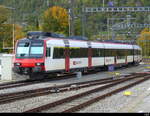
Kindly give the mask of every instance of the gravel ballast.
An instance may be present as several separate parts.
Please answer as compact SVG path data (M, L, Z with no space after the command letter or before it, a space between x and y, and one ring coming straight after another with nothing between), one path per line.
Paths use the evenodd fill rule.
M122 91L119 93L110 97L93 104L90 106L78 112L130 112L135 112L131 110L133 108L129 108L129 105L142 93L146 91L150 84L150 80L147 81L143 83L132 88L127 90L133 91L131 92L134 93L130 96L124 96ZM41 105L47 104L47 103L51 102L64 98L68 96L71 96L86 90L92 89L94 87L89 87L91 88L85 88L81 90L72 91L65 93L57 93L44 96L37 97L24 100L17 101L15 102L2 105L0 105L0 112L22 112L28 110L28 109L37 107ZM59 85L63 84L76 82L80 82L98 79L105 77L110 77L113 75L108 75L108 72L99 72L99 73L88 75L86 75L79 79L78 78L74 78L57 81L48 82L44 83L31 85L27 86L14 88L10 89L0 90L0 94L5 93L10 93L18 91L22 91L27 90L40 88L47 87L55 85ZM133 67L126 69L120 69L115 72L119 72L122 74L126 74L132 72L143 72L144 68L145 67L141 65L139 66Z
M115 112L138 112L138 111L133 109L136 105L140 103L142 99L146 97L148 95L150 95L150 91L146 90L150 87L150 80L149 80L147 81L146 81L131 88L114 95L110 96L112 97L105 98L105 99L93 104L86 108L81 110L80 112L79 110L80 114L82 112L82 113L87 112L110 112L108 113ZM125 96L124 93L126 91L130 91L133 93L129 96ZM150 112L150 108L149 111L147 112Z
M1 90L0 89L0 94L10 93L15 92L23 91L33 89L48 87L56 85L59 85L72 83L81 82L93 80L107 78L112 77L111 73L110 75L107 71L103 72L99 72L95 74L85 75L80 78L73 78L61 80L53 81L46 82L37 84L30 85L21 87L12 88ZM132 67L123 69L119 69L114 72L120 72L122 74L127 74L133 72L142 72L144 70L144 66L143 65L139 65L139 66Z

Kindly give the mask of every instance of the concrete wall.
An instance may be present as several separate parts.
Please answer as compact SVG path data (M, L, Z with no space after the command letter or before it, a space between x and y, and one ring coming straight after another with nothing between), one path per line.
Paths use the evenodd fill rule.
M1 54L0 57L0 80L12 80L13 78L12 77L12 73L13 59L13 55L11 54Z

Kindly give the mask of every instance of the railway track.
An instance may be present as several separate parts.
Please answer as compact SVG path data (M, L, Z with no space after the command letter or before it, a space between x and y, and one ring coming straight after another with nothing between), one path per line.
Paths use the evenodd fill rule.
M150 79L150 75L146 74L137 74L139 75L130 76L125 78L119 79L100 87L95 88L91 90L85 91L81 93L68 97L62 99L57 101L53 102L47 104L36 108L30 109L24 112L44 112L42 111L51 112L75 112L81 109L82 108L86 107L93 103L97 102L97 101L105 98L119 92L124 90L133 86L149 79ZM109 90L108 92L104 92L105 89ZM121 87L116 87L119 85L121 85ZM82 104L81 102L82 100Z
M150 58L144 58L141 60L145 63L150 63Z
M61 92L69 91L83 88L97 85L110 83L113 82L118 81L116 80L120 80L122 79L113 80L112 76L111 78L101 79L89 81L84 82L72 83L63 85L55 86L48 87L42 88L31 90L24 91L5 94L0 94L0 104L3 104L13 102L17 100L27 99L28 98L40 96L56 93Z
M5 89L17 87L25 86L29 85L36 84L49 81L58 80L72 78L77 74L70 73L72 74L67 74L58 76L56 77L57 76L54 77L42 79L34 80L26 80L14 82L4 83L5 84L0 84L0 90Z
M57 76L50 77L39 79L35 80L37 79L32 80L28 79L29 80L24 80L15 82L11 82L0 84L0 90L5 89L17 87L25 86L29 85L36 84L49 81L60 80L72 78L76 76L76 74L72 73L68 74L65 74ZM99 71L92 70L88 72L84 72L83 75L86 75L98 73ZM132 66L128 66L130 67L134 67ZM124 67L124 68L128 68L128 67ZM135 73L130 73L133 74Z
M73 83L63 85L55 86L48 87L31 90L29 90L18 92L8 93L4 94L0 94L0 104L4 104L12 102L19 100L21 100L34 97L47 95L50 94L55 93L68 91L75 90L88 87L92 86L105 84L113 82L120 80L122 79L120 78L113 80L112 76L111 78L108 78L95 80L83 82ZM124 77L132 78L137 77L141 77L136 75L140 75L138 74L132 74ZM142 75L147 75L145 74L139 74Z
M42 78L43 79L39 79L35 80L37 79L31 80L29 79L15 82L11 82L0 84L0 90L5 89L17 87L25 86L29 85L36 84L49 81L61 80L65 79L69 79L74 77L77 75L74 73L68 73L70 74L65 74L57 76ZM100 71L92 71L88 72L82 74L84 75L93 74L98 72Z

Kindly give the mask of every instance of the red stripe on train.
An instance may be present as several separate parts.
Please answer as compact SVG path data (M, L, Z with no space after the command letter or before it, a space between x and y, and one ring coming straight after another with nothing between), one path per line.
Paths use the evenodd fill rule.
M66 48L65 51L65 68L66 72L69 72L70 68L70 61L69 52L69 48Z
M92 66L92 48L89 48L88 51L88 68L91 68Z

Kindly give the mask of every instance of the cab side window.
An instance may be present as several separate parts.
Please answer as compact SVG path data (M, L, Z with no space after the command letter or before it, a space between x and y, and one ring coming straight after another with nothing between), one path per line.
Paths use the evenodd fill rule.
M51 49L50 48L46 48L46 57L50 57L51 53Z

